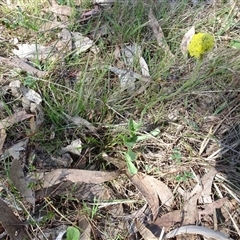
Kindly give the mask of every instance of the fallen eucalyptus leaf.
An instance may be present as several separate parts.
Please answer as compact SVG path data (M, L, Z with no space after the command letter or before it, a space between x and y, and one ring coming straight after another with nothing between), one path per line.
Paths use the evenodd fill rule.
M116 179L120 174L117 172L109 172L91 171L87 170L69 169L58 169L50 172L45 175L44 178L43 187L48 187L59 183L67 180L73 182L77 182L92 183L97 184Z
M26 200L27 201L33 205L35 204L35 200L33 191L29 187L29 183L24 175L21 164L19 160L15 159L12 163L10 168L9 177L12 182L17 189L18 189L21 194Z
M2 120L0 120L0 129L6 129L17 123L29 118L35 115L31 114L27 114L26 111L20 111L18 112L17 112L6 118Z

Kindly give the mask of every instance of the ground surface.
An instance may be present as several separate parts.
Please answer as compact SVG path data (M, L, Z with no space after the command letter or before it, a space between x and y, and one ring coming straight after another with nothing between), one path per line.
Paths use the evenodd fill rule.
M51 2L40 0L30 1L1 1L0 6L0 79L0 233L1 239L79 239L64 234L67 227L72 226L81 231L80 239L145 239L240 239L240 79L240 4L236 1L155 1L114 1L110 4L102 4L103 1L66 1ZM213 50L204 56L202 61L189 57L184 47L187 43L186 34L193 25L196 32L206 32L214 35L215 43Z

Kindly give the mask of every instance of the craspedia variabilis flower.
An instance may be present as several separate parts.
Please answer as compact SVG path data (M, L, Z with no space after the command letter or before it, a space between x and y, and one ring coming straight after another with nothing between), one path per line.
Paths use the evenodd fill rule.
M214 37L210 34L201 32L194 35L193 36L188 46L188 49L190 56L198 58L202 58L202 56L213 48L214 44Z

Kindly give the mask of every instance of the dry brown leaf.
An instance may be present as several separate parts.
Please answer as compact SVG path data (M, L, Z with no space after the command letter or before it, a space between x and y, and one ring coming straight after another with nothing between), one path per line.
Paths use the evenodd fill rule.
M35 199L33 195L34 195L32 189L29 188L29 183L26 179L23 172L21 164L19 160L15 159L12 163L10 168L9 177L12 182L14 185L19 191L24 198L30 203L34 205L35 203Z
M135 220L135 225L137 229L143 238L145 240L158 240L158 238L154 236L154 235L144 224L137 220Z
M199 214L202 215L206 215L213 214L214 210L217 208L221 208L224 204L224 203L228 201L228 198L226 197L219 199L211 203L203 205L201 205L201 208L203 208L203 210L199 210Z
M174 197L172 192L167 185L162 182L159 180L151 176L149 176L149 179L151 179L153 186L158 195L159 199L160 199L162 204L167 206L170 207L174 204L173 203Z
M66 194L69 190L74 194L75 191L74 185L75 184L69 181L65 181L54 185L52 185L52 186L40 189L35 192L35 198L38 199L44 198L47 197L53 197L58 195L62 195ZM72 192L71 190L72 188L74 189Z
M27 114L26 111L21 111L17 112L10 116L2 120L0 120L0 131L1 129L5 129L9 127L10 127L15 124L31 117L35 115L31 114Z
M6 65L10 67L19 68L23 70L24 71L28 72L30 74L35 75L40 78L42 78L47 75L47 73L46 71L42 71L35 68L30 65L19 58L16 57L12 58L5 58L0 56L0 64L2 65Z
M170 49L165 39L162 29L157 20L154 16L152 12L152 10L151 9L148 16L149 20L149 24L152 29L155 36L157 40L158 45L164 50L166 54L167 54L171 57L175 57L174 56L170 50Z
M191 39L195 33L195 28L193 25L185 34L182 40L180 47L183 54L185 54L187 52L187 48L191 40Z
M174 226L177 222L178 223L182 221L182 215L181 210L176 210L171 212L170 212L156 219L157 220L153 223L156 225L157 225L162 228L163 227L167 228L170 227ZM203 215L212 214L214 209L217 208L221 208L226 201L227 201L227 197L220 199L215 201L215 202L209 204L201 205L201 208L204 208L204 210L200 210L199 208L198 213L199 215Z
M82 216L80 220L78 221L78 225L81 230L80 240L90 240L91 238L91 225L85 216Z
M44 176L43 187L48 187L59 183L67 180L73 182L78 182L91 183L98 184L116 179L120 174L117 172L110 172L90 171L86 170L70 169L58 169L48 173Z
M201 178L201 183L198 183L191 192L192 193L186 193L184 206L183 207L184 212L183 217L184 215L183 221L183 225L194 224L195 224L198 219L199 216L197 206L197 202L208 203L212 202L211 197L211 190L212 182L215 176L216 172L217 171L213 169L206 174Z
M215 176L217 172L215 169L212 169L201 178L201 181L203 186L203 190L201 192L201 197L199 199L199 203L205 204L207 203L211 203L212 201L211 193L212 191L212 183Z
M35 194L36 199L39 198L52 197L60 195L69 195L73 196L79 200L80 201L84 200L85 201L93 201L95 197L96 198L100 200L108 200L110 199L110 195L109 190L105 185L88 183L73 183L69 181L65 181L58 184L50 186L51 187L44 188L36 191Z
M162 228L162 227L169 228L167 227L172 227L174 225L179 222L181 222L182 218L181 210L176 210L171 212L170 212L161 216L162 217L157 218L155 222L153 223L156 225L157 225Z
M124 210L123 205L125 202L123 203L122 204L120 199L119 201L117 200L112 200L112 197L109 197L110 200L109 201L105 201L99 202L99 209L106 208L109 214L111 214L111 216L116 217L116 218L120 216L124 216L125 214ZM126 201L126 204L128 203L127 199ZM132 203L134 201L133 199Z
M200 196L201 196L202 187L203 186L198 183L193 189L190 194L188 191L185 196L185 200L183 208L183 225L194 224L195 224L198 219L199 215L198 216L197 202Z
M4 227L10 238L10 239L15 240L21 240L25 239L26 240L30 240L30 238L25 229L24 223L19 220L5 202L0 198L0 213L1 211L0 217L0 221Z
M148 203L151 209L153 216L153 220L155 220L156 219L158 215L159 203L158 195L156 191L155 190L155 184L153 184L153 180L150 178L153 178L140 172L132 176L128 176L129 178L132 182L138 189L142 194Z
M102 154L102 158L107 161L107 162L112 164L116 166L120 171L126 168L127 167L126 162L125 160L117 158L115 158L108 156L104 151Z

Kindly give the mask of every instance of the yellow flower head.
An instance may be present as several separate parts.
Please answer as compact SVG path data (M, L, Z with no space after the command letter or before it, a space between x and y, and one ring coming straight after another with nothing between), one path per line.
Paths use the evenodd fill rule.
M190 56L197 57L195 58L200 58L206 53L212 49L214 45L214 38L211 34L205 33L200 32L200 33L193 35L193 36L188 46L188 50L190 54Z

